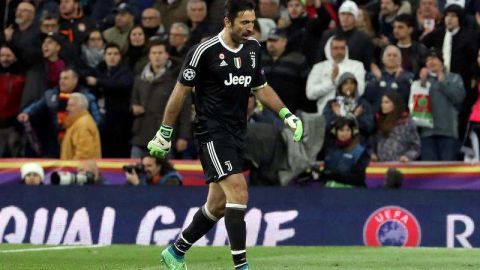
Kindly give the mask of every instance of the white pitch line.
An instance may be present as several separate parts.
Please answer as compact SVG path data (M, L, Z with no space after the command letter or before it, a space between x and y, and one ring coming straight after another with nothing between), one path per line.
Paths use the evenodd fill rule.
M42 251L57 250L64 250L73 249L92 248L97 248L104 247L107 245L90 245L86 246L62 246L50 247L40 248L22 249L4 250L0 250L0 253L11 253L30 252Z

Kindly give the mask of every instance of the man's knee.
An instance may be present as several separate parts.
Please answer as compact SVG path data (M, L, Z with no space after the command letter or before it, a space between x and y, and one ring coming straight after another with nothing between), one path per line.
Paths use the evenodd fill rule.
M213 202L209 202L207 205L209 212L214 216L218 218L222 218L224 216L225 210L226 201L225 199L223 200L218 200Z

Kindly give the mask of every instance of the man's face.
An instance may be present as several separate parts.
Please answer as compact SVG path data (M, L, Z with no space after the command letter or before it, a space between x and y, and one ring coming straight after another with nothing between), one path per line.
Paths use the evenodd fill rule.
M305 12L305 8L302 3L298 0L292 0L288 2L287 6L288 12L291 18L294 19L298 18L299 17Z
M386 16L394 14L398 10L398 6L395 5L393 1L394 0L381 0L380 13L381 16Z
M170 30L169 37L169 45L175 48L180 48L184 46L187 43L188 39L188 35L187 35L182 27L174 26L172 26Z
M456 13L452 12L447 12L445 16L445 25L447 29L451 31L456 29L460 26L459 19Z
M58 32L59 28L59 25L57 20L55 19L46 19L42 21L40 27L41 32L45 34L52 32Z
M396 48L392 47L388 47L385 51L382 58L382 62L386 68L392 69L396 69L401 67L401 56L399 52Z
M3 68L7 68L17 61L17 59L13 52L12 52L10 48L4 47L3 46L0 50L0 64Z
M433 56L428 56L426 60L426 65L427 69L433 73L437 73L441 70L443 69L443 64L441 60L437 57Z
M34 172L30 172L25 176L24 181L26 185L36 186L41 184L42 180L40 175Z
M35 14L35 9L30 3L22 2L17 7L15 15L15 21L17 24L21 24L31 22L33 21Z
M347 44L346 46L346 41L332 40L331 45L331 54L334 61L338 63L339 62L343 61L346 55L346 50Z
M143 165L148 178L150 178L150 179L157 175L160 175L161 166L157 165L156 162L155 158L146 156L142 159L142 163Z
M61 91L64 92L73 92L73 91L76 87L78 82L78 78L71 70L68 70L61 72L60 76L59 85Z
M278 4L275 1L271 0L259 0L259 6L260 17L273 18L277 16L279 8Z
M68 100L66 110L68 112L69 116L74 116L84 111L84 109L81 105L81 103L79 99L75 97L70 97Z
M74 14L79 7L78 2L77 2L74 0L61 0L60 3L59 9L61 14L63 15L67 15L68 16Z
M242 11L238 13L233 22L226 18L226 26L230 34L233 41L238 44L246 43L251 35L252 37L255 18L255 14L254 10L245 10L247 11Z
M161 45L159 45L151 48L150 47L149 57L150 63L151 61L152 66L159 67L164 67L169 59L169 55L166 50L165 46Z
M115 26L120 29L126 29L129 27L133 24L133 15L127 12L119 12L115 17Z
M399 40L404 39L410 36L411 36L412 32L413 32L413 28L408 26L406 23L402 22L395 21L393 25L393 32L395 39Z
M161 18L156 10L152 8L148 8L144 10L142 14L141 21L142 26L146 28L157 28L160 26L161 22Z
M205 19L207 15L207 10L205 2L198 1L196 2L192 2L187 10L187 15L190 20L194 23L199 23L205 20Z
M104 42L102 38L101 33L98 31L93 31L95 32L91 32L89 36L88 43L87 43L89 48L92 48L100 50L101 49L104 47Z
M437 11L438 11L438 7L436 1L437 0L420 0L419 7L420 10L423 15L424 16L428 18L433 18Z
M56 41L51 38L47 37L44 41L42 45L42 49L43 57L48 59L49 58L53 56L57 56L58 58L58 55L61 49L61 47Z
M105 52L104 59L106 64L109 68L118 66L121 60L121 55L119 49L114 47L109 47Z
M355 18L353 15L353 14L346 12L342 12L339 16L340 24L343 30L346 31L353 29L355 26L355 22L356 24Z
M267 49L270 55L274 57L279 57L285 50L287 43L287 39L283 37L282 37L277 40L273 40L271 39L267 40Z

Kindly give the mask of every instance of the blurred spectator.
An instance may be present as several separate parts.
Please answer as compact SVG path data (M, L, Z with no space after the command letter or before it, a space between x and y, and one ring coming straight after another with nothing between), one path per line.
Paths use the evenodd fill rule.
M359 142L359 131L357 123L353 118L345 117L340 117L335 122L330 131L335 138L335 143L327 147L324 164L324 168L321 174L321 178L325 183L325 187L340 188L365 187L366 170L369 163L370 158L365 148Z
M154 41L150 44L149 51L149 58L150 62L145 67L141 75L136 77L134 83L132 99L132 111L135 118L132 129L133 133L131 158L139 158L148 154L146 146L152 135L155 134L158 123L162 122L164 110L170 95L175 85L180 66L179 64L171 60L167 51L167 44L161 41ZM180 115L175 130L179 132L173 135L175 139L172 144L174 149L179 152L186 149L191 132L191 102L188 96Z
M60 4L59 8L60 14L60 28L59 32L67 37L70 42L76 45L79 50L81 44L85 39L88 32L95 27L94 21L89 18L84 14L80 4L80 0L60 0Z
M129 107L134 77L127 65L122 62L122 57L119 46L115 44L108 44L105 49L104 61L99 64L94 75L86 77L87 84L92 87L96 87L105 103L105 117L101 128L103 157L112 158L128 157L130 150L129 142L131 137L131 132L132 118Z
M189 42L191 46L198 44L203 38L208 37L217 33L219 29L212 24L206 21L207 13L207 3L203 0L188 0L187 7L188 25L190 28L190 40Z
M299 109L306 111L314 111L315 105L307 100L305 91L306 81L309 71L308 65L304 56L297 52L287 52L286 49L290 40L287 40L286 31L279 29L272 29L267 41L267 51L262 56L262 65L265 71L265 75L269 83L276 91L280 98L284 101L287 108L294 112Z
M404 177L402 173L398 170L394 168L389 168L386 173L385 175L384 182L384 188L397 189L401 188L402 186Z
M40 54L40 42L38 38L38 27L34 24L35 12L35 6L28 2L22 2L16 7L15 18L15 25L10 25L4 29L3 33L6 42L11 42L12 45L19 49L19 51L23 54L23 58L27 60L38 58Z
M42 51L45 62L43 75L45 75L46 81L46 87L49 88L55 87L59 83L60 75L61 71L65 68L66 64L64 60L60 58L60 52L62 48L61 46L62 42L62 38L59 34L55 33L49 33L44 40L42 46Z
M26 108L17 116L17 120L23 124L31 120L34 127L37 132L42 143L44 152L41 156L48 157L59 157L59 142L64 135L65 131L64 125L66 116L66 108L69 95L73 92L78 92L82 93L88 98L89 104L89 109L98 126L101 119L100 113L97 106L95 97L90 93L88 89L78 85L78 75L73 69L67 68L61 72L60 77L59 85L46 91L43 95L41 99L32 104Z
M88 111L89 102L86 96L80 93L73 93L69 95L67 107L66 109L68 113L65 122L66 132L61 143L61 153L60 158L64 160L80 160L101 158L101 147L99 131L94 120Z
M277 22L280 17L281 13L281 11L280 0L259 0L258 3L258 10L259 12L258 17L263 18L267 18L271 19L276 22Z
M224 13L222 12L218 12L219 10L223 10L224 8L225 1L223 0L207 0L207 5L208 9L207 16L207 21L217 27L221 28L221 26L223 26Z
M465 96L465 91L462 79L458 74L449 72L444 69L441 53L435 50L430 50L426 59L426 67L420 71L420 78L421 84L429 86L429 95L430 103L433 119L433 128L428 128L424 127L420 128L421 144L421 159L425 161L456 161L459 148L458 131L458 107L462 102Z
M77 177L79 176L78 175L82 175L86 177L87 178L93 178L93 184L96 185L102 185L109 184L109 181L103 177L101 173L95 160L80 160L77 168Z
M101 32L98 30L92 30L87 36L87 38L81 48L82 54L82 59L85 64L91 69L95 69L99 63L103 60L103 57L105 49L105 42Z
M309 100L317 100L317 112L322 113L326 103L331 99L335 97L338 75L349 71L355 75L357 82L358 95L362 96L365 89L365 70L362 63L358 61L349 59L349 51L347 45L347 41L342 37L334 36L329 44L329 50L326 50L326 54L327 60L321 62L314 65L308 77L306 89L306 94Z
M368 12L365 8L359 8L357 17L356 18L356 28L361 31L365 32L370 38L374 38L376 35L375 31L373 28L372 21L370 16Z
M27 163L23 164L20 170L21 175L22 183L29 186L34 186L43 185L44 175L45 177L44 169L37 163Z
M44 12L41 17L40 22L40 32L45 35L51 32L53 32L57 33L59 30L59 17L53 14L46 12Z
M172 164L166 159L162 159L147 155L141 158L140 170L137 169L125 170L126 180L127 185L131 185L135 186L148 184L148 185L171 186L183 186L183 179L181 175L174 169Z
M9 45L2 45L0 48L0 128L0 157L18 157L21 153L22 150L21 135L15 119L17 114L20 112L20 106L25 84L25 68L21 65L17 56L17 52L13 46Z
M364 97L369 101L375 111L379 109L380 107L382 96L389 91L396 91L403 99L405 104L408 103L410 92L410 87L415 75L402 69L402 58L400 49L393 45L388 45L383 52L382 58L383 68L381 69L374 63L371 64L371 72L367 75L368 81Z
M127 51L125 54L125 61L128 65L130 69L133 73L136 76L140 74L145 66L148 62L148 53L147 42L144 30L141 26L136 26L131 29L129 35L128 42L129 42Z
M169 37L166 29L162 24L161 15L159 11L153 8L146 8L142 14L141 21L141 25L143 29L145 36L145 40L147 40L154 36L158 37L161 40L165 40Z
M376 161L385 162L394 161L407 162L415 160L420 156L420 138L413 120L409 116L403 99L397 92L392 91L385 93L382 97L381 108L377 116L377 132L370 139L372 151L371 156L371 161Z
M338 118L348 116L355 119L359 130L362 137L359 137L362 141L370 136L373 132L375 123L374 122L374 114L369 103L358 94L358 85L357 80L354 74L346 71L345 73L341 74L338 83L336 97L328 101L323 111L324 116L327 124L330 127Z
M153 7L161 13L163 25L164 25L165 29L170 29L171 25L175 22L180 22L187 23L188 19L187 12L187 6L188 0L173 0L175 1L167 0L157 0Z
M356 28L356 18L358 15L358 8L354 1L346 0L340 7L339 11L340 27L334 30L331 30L323 34L319 50L319 60L323 60L328 59L327 54L333 36L339 36L346 39L349 51L349 59L357 60L362 62L365 69L368 69L373 59L372 48L372 43L370 37L365 32L361 31Z
M420 68L424 66L425 58L427 51L427 47L423 44L412 39L412 35L414 30L414 20L412 16L407 14L401 14L396 17L393 24L393 32L394 36L397 41L396 46L400 49L402 57L402 68L406 71L412 72L416 77L419 74Z
M305 42L307 26L309 20L305 8L304 3L300 0L287 0L288 21L286 20L285 28L288 40L289 41L287 45L289 51L303 51L304 42Z
M169 46L170 44L169 52L170 56L178 59L183 62L183 59L186 55L189 49L189 42L190 32L187 24L177 22L172 24L170 29L169 36Z
M474 32L465 26L465 13L463 8L456 4L449 4L444 11L445 15L444 19L445 25L432 32L424 37L423 42L428 48L433 47L441 51L446 71L448 71L459 74L462 77L464 86L469 90L471 82L472 72L476 56L477 44ZM462 138L466 127L471 109L475 101L476 91L467 91L467 96L460 108L459 115L459 133Z
M126 51L128 43L128 38L129 32L133 26L134 22L134 18L132 9L126 3L122 3L116 8L115 25L108 29L103 32L103 36L108 43L116 43L121 49L122 53Z
M444 21L445 25L425 36L422 42L429 48L434 47L441 52L446 70L461 75L465 86L470 85L471 75L472 68L475 62L477 45L474 32L464 25L465 21L465 13L463 8L456 4L451 4L444 10L445 16Z
M472 107L472 111L470 115L468 124L464 138L464 144L461 151L465 154L464 161L475 162L480 162L480 97L479 90L480 92L480 50L478 50L477 55L476 64L473 73L472 86L472 90L477 92L475 99L475 103Z
M419 0L419 5L417 11L416 9L417 27L418 27L416 31L415 36L421 39L426 35L436 29L440 24L442 17L438 4L437 0Z
M378 48L383 48L394 41L393 30L393 26L394 20L398 15L402 14L401 8L403 3L408 3L408 1L398 0L381 0L379 16L379 36L374 39L374 43ZM411 12L411 6L410 9Z

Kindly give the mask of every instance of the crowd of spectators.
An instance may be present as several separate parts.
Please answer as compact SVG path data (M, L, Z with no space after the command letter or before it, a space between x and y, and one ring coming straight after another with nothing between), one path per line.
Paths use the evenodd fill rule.
M462 160L461 150L472 146L470 139L477 134L480 121L477 99L480 88L480 2L471 0L258 0L257 18L253 34L262 45L263 51L261 58L267 79L290 110L322 114L327 124L324 148L318 159L324 160L333 149L342 145L331 131L341 117L348 117L358 125L353 148L358 144L372 161L447 161ZM99 158L142 158L148 154L146 146L161 122L166 103L176 81L183 59L190 48L207 38L217 34L223 28L222 1L214 0L10 0L0 2L0 98L0 157L44 157L85 160ZM187 99L175 130L171 159L197 159L192 129L195 116L193 95ZM282 129L272 112L264 112L261 120ZM141 182L134 178L130 184Z

